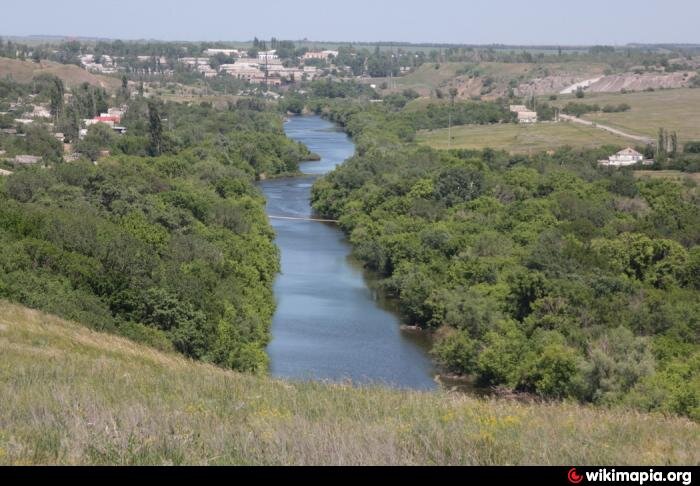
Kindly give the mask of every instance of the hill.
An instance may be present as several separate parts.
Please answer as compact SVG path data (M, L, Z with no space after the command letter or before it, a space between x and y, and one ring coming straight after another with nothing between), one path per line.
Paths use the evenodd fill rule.
M405 392L379 388L354 388L348 385L298 384L234 373L160 352L108 334L102 334L43 313L0 301L0 446L0 464L568 464L697 464L700 460L700 426L685 419L642 414L621 409L605 410L566 403L548 404L476 399L461 394Z
M38 63L31 61L25 61L0 57L0 78L11 77L16 81L24 83L28 83L36 76L43 74L51 74L60 78L68 87L72 87L87 82L92 85L103 87L109 91L116 89L121 85L118 79L100 75L93 74L77 66L64 64L43 60Z
M522 96L534 92L550 93L559 91L580 80L601 75L606 67L604 64L580 62L541 64L529 63L481 62L479 63L448 62L444 63L426 63L410 73L393 79L383 78L372 78L371 82L381 88L387 82L387 89L381 89L382 93L396 92L406 89L413 89L423 96L431 96L437 88L446 93L452 88L456 88L460 99L467 99L473 97L482 97L486 99L494 99L507 95L509 87L515 88L515 93Z

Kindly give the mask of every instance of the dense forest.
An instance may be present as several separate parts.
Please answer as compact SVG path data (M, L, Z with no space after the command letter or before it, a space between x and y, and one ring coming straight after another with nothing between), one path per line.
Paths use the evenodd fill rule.
M310 157L307 148L284 137L281 116L260 103L242 102L220 111L208 105L165 104L137 97L130 102L123 122L129 132L118 137L104 124L91 125L85 138L76 142L82 156L80 161L63 163L61 146L38 167L16 168L11 176L0 178L0 297L18 302L165 349L174 349L188 356L240 370L266 372L267 366L266 347L274 304L271 286L279 268L279 257L264 210L264 199L252 183L258 177L294 173L299 161ZM11 153L19 148L38 152L42 139L56 141L46 128L40 125L29 129L25 137L5 136L0 142Z
M433 354L448 372L473 376L482 386L498 386L551 398L571 398L598 404L626 404L645 410L678 413L700 420L700 193L696 184L636 178L630 170L601 170L595 162L616 147L590 151L563 150L534 156L513 156L497 151L437 151L409 143L415 130L426 126L430 109L419 115L350 102L319 103L315 109L344 126L358 144L356 156L316 183L313 192L314 208L325 216L339 219L361 261L383 277L383 288L396 297L408 322L432 331L435 338ZM490 119L490 112L506 114L484 103L464 106L457 112L473 115L472 123Z

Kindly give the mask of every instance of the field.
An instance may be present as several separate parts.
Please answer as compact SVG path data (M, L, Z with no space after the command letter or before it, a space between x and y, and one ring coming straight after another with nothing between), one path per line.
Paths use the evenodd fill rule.
M39 63L31 61L25 61L0 57L0 78L5 78L9 76L16 81L24 83L28 83L36 76L43 74L50 74L55 75L61 79L69 88L87 82L93 85L104 87L110 91L118 88L122 82L116 78L93 74L77 66L62 64L44 60Z
M478 399L455 393L402 392L379 388L355 388L345 385L287 383L263 377L241 375L167 354L0 300L0 464L560 464L697 464L700 460L700 426L685 419L642 414L622 409L606 410L566 403L544 404Z
M618 93L588 93L583 100L573 100L591 104L597 104L601 105L626 103L632 107L630 111L619 113L603 113L586 115L582 118L640 135L644 135L655 138L661 126L669 131L677 131L681 142L692 140L700 140L700 89L684 89L660 90L652 92L637 92L624 94ZM572 100L571 96L559 99L557 103L561 106Z
M513 153L533 153L568 146L579 148L591 148L607 145L626 147L631 143L626 139L592 127L583 126L572 123L563 122L561 123L540 123L533 125L505 124L497 125L473 125L457 126L452 128L452 141L451 148L474 149L493 148L507 151ZM448 145L448 129L443 129L428 131L422 131L418 133L417 140L438 149L446 149Z

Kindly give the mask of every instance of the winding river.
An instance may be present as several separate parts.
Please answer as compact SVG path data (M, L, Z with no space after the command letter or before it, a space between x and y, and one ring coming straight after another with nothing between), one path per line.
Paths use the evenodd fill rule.
M272 341L268 348L273 376L286 379L342 381L349 380L357 384L382 384L400 388L427 390L437 388L433 378L435 373L427 352L427 344L419 337L400 331L401 320L388 302L372 286L371 276L365 274L361 266L350 257L351 249L342 232L334 224L300 220L270 219L276 233L276 242L281 251L282 270L275 283L277 309L272 326ZM310 190L314 181L353 155L354 145L349 137L330 123L317 116L292 117L285 125L286 136L302 142L321 157L320 161L300 164L303 176L262 181L260 186L267 200L267 211L270 216L304 218L311 217Z

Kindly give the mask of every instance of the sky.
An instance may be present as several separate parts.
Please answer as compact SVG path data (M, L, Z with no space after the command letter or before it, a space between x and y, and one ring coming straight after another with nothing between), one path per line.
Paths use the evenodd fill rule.
M342 2L314 0L261 1L187 0L34 0L28 1L5 0L0 8L0 36L51 35L85 37L203 41L247 41L254 37L299 40L362 42L386 41L473 44L550 45L578 45L644 43L700 43L700 0L495 0L485 1L463 0L346 0Z

